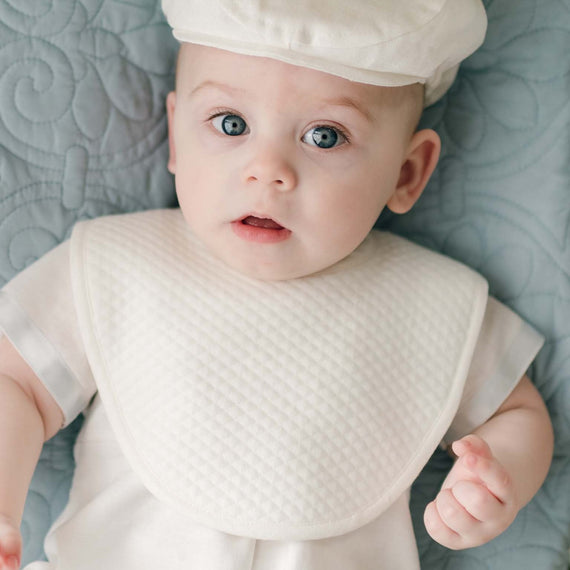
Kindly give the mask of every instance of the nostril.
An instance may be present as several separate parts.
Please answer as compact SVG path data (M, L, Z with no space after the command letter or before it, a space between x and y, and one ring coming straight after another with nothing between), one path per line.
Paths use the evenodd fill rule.
M270 169L266 167L267 172L263 171L256 171L253 168L245 170L243 179L247 184L254 185L261 185L281 191L292 189L297 185L297 178L293 170L285 171L285 168L279 168L275 167ZM258 165L258 170L261 168Z
M286 182L282 179L276 179L274 180L273 180L272 184L276 186L283 186ZM255 176L249 176L247 179L248 182L260 182L259 178Z

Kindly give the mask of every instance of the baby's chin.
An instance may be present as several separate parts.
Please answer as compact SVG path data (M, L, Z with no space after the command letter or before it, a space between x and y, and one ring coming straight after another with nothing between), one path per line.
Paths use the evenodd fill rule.
M242 275L249 278L269 282L283 282L310 276L318 271L308 271L301 268L279 267L269 267L261 264L244 267L236 264L227 264L233 269Z
M234 232L227 229L219 233L194 231L195 235L204 247L210 254L221 262L228 268L248 278L270 282L287 281L311 276L322 272L336 265L346 257L350 255L351 251L340 250L318 251L292 236L291 238L278 243L253 243L236 237Z
M237 255L233 255L229 252L223 251L221 255L215 252L211 252L227 267L243 276L251 279L269 282L280 282L292 280L310 276L320 272L332 264L318 264L288 259L280 259L267 258L263 259L259 256L252 255L244 259Z
M335 267L340 260L336 260L332 262L301 265L302 264L293 264L289 265L281 264L272 265L259 263L255 263L244 265L235 262L235 260L221 260L227 265L242 275L249 278L269 282L284 282L318 275L327 271Z

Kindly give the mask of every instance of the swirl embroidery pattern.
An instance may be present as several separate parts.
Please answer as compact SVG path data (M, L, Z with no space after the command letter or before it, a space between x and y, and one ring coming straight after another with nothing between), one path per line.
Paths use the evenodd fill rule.
M443 101L427 110L422 124L436 129L442 137L443 153L438 169L423 197L411 213L400 218L388 217L384 220L389 228L471 265L489 279L491 294L508 304L546 336L546 343L529 372L549 406L556 434L555 458L546 484L505 535L478 549L450 554L430 541L423 528L421 514L429 496L433 496L449 465L445 456L433 461L417 483L411 496L423 568L515 568L527 566L546 569L567 568L570 533L570 358L570 70L570 5L567 0L486 0L489 27L484 46L463 64L458 80Z
M173 203L172 182L164 167L166 159L166 126L164 110L165 95L172 82L176 47L156 0L140 0L135 3L110 0L38 0L31 2L0 0L0 279L3 283L28 264L67 237L69 230L77 220L117 212L169 205Z
M465 569L567 568L570 531L570 197L570 0L484 0L489 16L489 29L485 45L463 65L458 80L444 99L426 111L422 126L436 128L443 140L443 158L432 181L415 209L403 218L383 217L384 226L468 263L490 279L492 293L534 324L548 339L530 372L552 412L556 436L556 458L544 487L506 534L484 547L464 552L448 552L428 539L421 521L424 504L435 492L449 466L447 456L436 456L414 486L411 500L423 569L432 570L449 567ZM167 151L164 98L172 83L176 45L162 17L159 0L0 0L0 283L6 280L67 237L76 220L117 212L174 205L173 183L165 168ZM65 503L73 466L71 447L77 428L76 423L46 445L29 494L23 526L26 562L42 557L42 537Z

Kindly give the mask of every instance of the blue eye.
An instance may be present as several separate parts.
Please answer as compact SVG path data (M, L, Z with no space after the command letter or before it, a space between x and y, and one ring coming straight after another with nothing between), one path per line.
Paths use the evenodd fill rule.
M346 138L341 132L334 128L321 126L311 129L304 135L302 141L310 145L316 146L322 149L330 149L346 142Z
M240 136L247 132L247 124L243 118L237 115L229 114L225 114L214 117L212 121L213 126L219 131L229 136Z

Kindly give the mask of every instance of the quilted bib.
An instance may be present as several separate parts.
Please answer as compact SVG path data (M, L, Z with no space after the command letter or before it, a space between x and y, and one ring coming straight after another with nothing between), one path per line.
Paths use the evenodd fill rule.
M323 538L352 531L378 516L409 487L441 439L456 412L486 305L488 287L483 279L465 266L390 234L374 231L354 253L332 268L311 276L284 282L257 281L241 275L210 255L191 233L178 210L161 210L96 219L77 225L72 237L72 277L82 336L107 414L126 457L150 492L199 523L230 533L261 539L299 540Z

